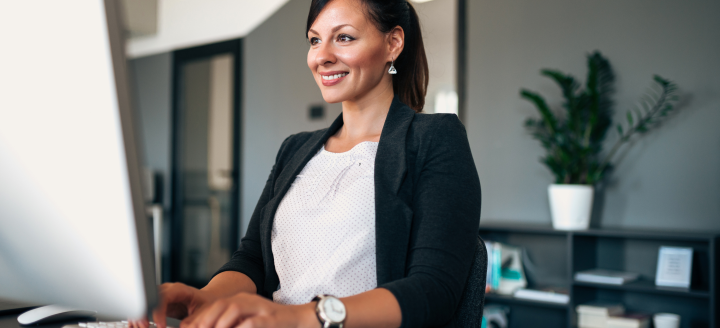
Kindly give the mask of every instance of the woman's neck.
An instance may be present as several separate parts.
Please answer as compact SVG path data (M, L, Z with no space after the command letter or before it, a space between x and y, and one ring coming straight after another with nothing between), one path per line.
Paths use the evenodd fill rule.
M392 84L392 80L388 79L385 83L381 83L378 87L358 99L344 101L342 104L343 126L332 136L328 140L325 145L325 149L331 152L344 152L349 150L359 143L366 141L378 142L388 113L394 97Z
M365 139L379 139L386 118L394 96L391 82L389 85L379 88L378 92L372 92L357 100L351 101L344 101L342 104L343 126L335 136L341 139L346 140L369 141ZM368 140L372 142L378 140Z

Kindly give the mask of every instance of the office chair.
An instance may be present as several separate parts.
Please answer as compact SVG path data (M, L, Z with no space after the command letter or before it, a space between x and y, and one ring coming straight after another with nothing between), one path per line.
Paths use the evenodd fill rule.
M484 241L478 235L478 243L473 264L472 264L470 273L467 279L466 285L461 298L459 306L450 323L449 327L480 328L482 324L483 309L485 294L488 256Z

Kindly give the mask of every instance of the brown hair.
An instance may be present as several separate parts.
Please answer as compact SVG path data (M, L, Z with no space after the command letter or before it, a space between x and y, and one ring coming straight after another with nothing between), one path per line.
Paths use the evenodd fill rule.
M405 34L405 47L394 63L398 73L393 76L393 89L402 101L417 112L421 112L424 106L429 78L428 66L418 16L412 5L406 0L359 0L364 4L368 17L381 32L387 33L397 26L401 27ZM312 0L307 22L306 35L324 7L332 0Z

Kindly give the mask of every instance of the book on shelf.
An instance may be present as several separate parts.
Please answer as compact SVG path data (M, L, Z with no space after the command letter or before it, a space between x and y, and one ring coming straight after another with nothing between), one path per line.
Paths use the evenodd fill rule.
M581 304L576 307L576 311L580 314L598 315L605 316L616 316L624 314L624 305L616 303L600 302L591 302L589 303Z
M578 316L578 328L607 328L607 321L612 316L619 316L624 314L624 308L621 304L600 302L594 302L578 305L576 309Z
M500 247L495 247L495 243L490 241L485 241L486 250L488 255L488 263L486 279L486 292L490 292L497 289L499 285L500 270L501 264L501 251Z
M649 328L650 317L648 314L636 313L626 314L608 317L606 327L609 328Z
M515 290L519 288L523 288L527 286L527 280L524 273L522 259L522 249L520 248L497 242L489 241L485 241L488 255L488 264L486 282L486 292L495 292L502 295L512 295Z
M615 285L621 285L638 279L640 275L636 273L599 269L582 271L575 273L574 277L575 281Z
M562 289L546 288L541 290L520 288L516 290L513 294L515 298L520 299L530 300L562 304L569 304L569 294L566 290Z

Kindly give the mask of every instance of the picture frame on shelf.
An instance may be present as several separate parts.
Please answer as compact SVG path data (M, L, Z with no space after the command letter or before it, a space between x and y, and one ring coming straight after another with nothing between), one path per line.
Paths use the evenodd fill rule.
M655 284L661 287L690 288L691 281L693 249L689 247L677 247L661 246L659 252Z

